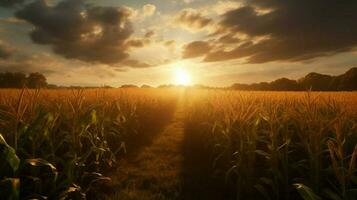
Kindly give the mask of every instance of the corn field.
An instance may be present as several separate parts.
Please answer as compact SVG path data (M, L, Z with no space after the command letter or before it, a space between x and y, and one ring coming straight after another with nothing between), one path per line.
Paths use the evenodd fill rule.
M184 110L182 120L184 136L182 143L182 176L181 191L174 191L181 194L181 199L186 199L184 193L207 193L205 199L292 199L317 200L321 199L344 200L357 200L357 178L356 170L357 148L357 92L260 92L193 89L174 89L58 89L54 90L6 89L0 91L0 199L112 199L105 195L115 192L116 183L110 179L115 170L122 167L119 161L127 159L153 141L162 128L169 124L178 106Z
M357 199L357 182L356 169L357 147L357 94L339 92L335 93L289 92L243 92L221 91L190 91L187 107L187 114L185 119L186 139L184 150L189 163L199 159L197 167L201 167L201 181L197 184L206 184L212 178L211 188L217 188L225 199L297 199L314 200L321 199L348 200Z
M171 91L155 92L148 90L122 90L98 89L86 90L80 89L72 90L68 89L58 90L0 90L0 199L100 199L104 198L102 194L111 188L111 180L105 173L117 166L117 160L125 158L128 153L133 151L153 137L152 132L164 125L166 120L169 119L175 107L175 96Z

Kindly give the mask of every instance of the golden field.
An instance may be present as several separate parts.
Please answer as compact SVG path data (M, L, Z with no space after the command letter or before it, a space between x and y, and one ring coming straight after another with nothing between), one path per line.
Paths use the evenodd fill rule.
M0 90L0 156L3 161L0 165L0 186L6 189L0 191L0 195L12 199L40 198L61 199L260 199L355 199L357 192L356 162L357 152L357 92L242 92L238 91L173 88L169 89L67 89L45 90ZM134 188L129 189L130 184L120 180L128 180L136 178L122 178L118 171L127 170L129 165L121 164L135 158L135 170L130 170L141 178ZM160 180L166 180L160 172L163 164L171 175L169 183ZM138 173L141 168L147 173Z
M185 123L186 135L185 149L187 160L187 168L196 167L200 180L198 184L206 185L202 192L217 189L216 199L222 198L229 199L356 199L356 170L355 165L357 154L357 93L349 92L250 92L215 91L202 92L198 96L194 90L190 96L195 96L189 104L188 112ZM206 177L211 175L215 178L210 182ZM189 191L194 192L196 188Z

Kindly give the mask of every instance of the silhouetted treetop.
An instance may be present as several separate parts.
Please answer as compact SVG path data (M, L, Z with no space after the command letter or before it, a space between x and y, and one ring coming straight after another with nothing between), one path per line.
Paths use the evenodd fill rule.
M23 73L19 72L12 73L10 72L6 72L4 73L0 73L0 88L22 88L26 86L26 87L31 88L40 88L47 87L47 82L46 78L43 74L39 73L32 73L27 76Z
M37 73L31 73L27 78L27 87L32 88L42 88L47 86L47 81L46 77L42 74L35 72Z
M231 86L232 89L245 90L261 90L265 91L269 90L276 91L295 91L302 90L323 91L357 91L357 68L352 68L345 73L341 75L335 76L326 75L313 72L308 74L304 77L297 80L292 80L285 78L281 78L276 80L269 83L266 82L249 84L242 84L236 83Z
M121 88L138 88L138 86L137 85L129 84L125 84L120 87Z

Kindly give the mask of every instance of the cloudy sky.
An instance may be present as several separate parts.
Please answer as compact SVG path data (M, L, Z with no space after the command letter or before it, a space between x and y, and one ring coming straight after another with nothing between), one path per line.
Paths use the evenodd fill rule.
M83 85L88 86L107 85L118 86L124 84L146 84L155 85L173 83L178 69L183 69L191 75L193 83L214 86L228 86L235 82L246 83L269 81L282 77L295 79L312 71L330 74L340 74L357 64L357 0L339 0L218 0L81 0L0 0L0 71L42 72L47 76L48 82L60 85Z

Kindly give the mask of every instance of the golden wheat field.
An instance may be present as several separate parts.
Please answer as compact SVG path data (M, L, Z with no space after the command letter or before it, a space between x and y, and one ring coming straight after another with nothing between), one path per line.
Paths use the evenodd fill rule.
M170 89L75 89L21 90L9 89L0 91L0 195L5 199L306 199L357 199L356 159L357 155L357 92L260 92L172 88Z

